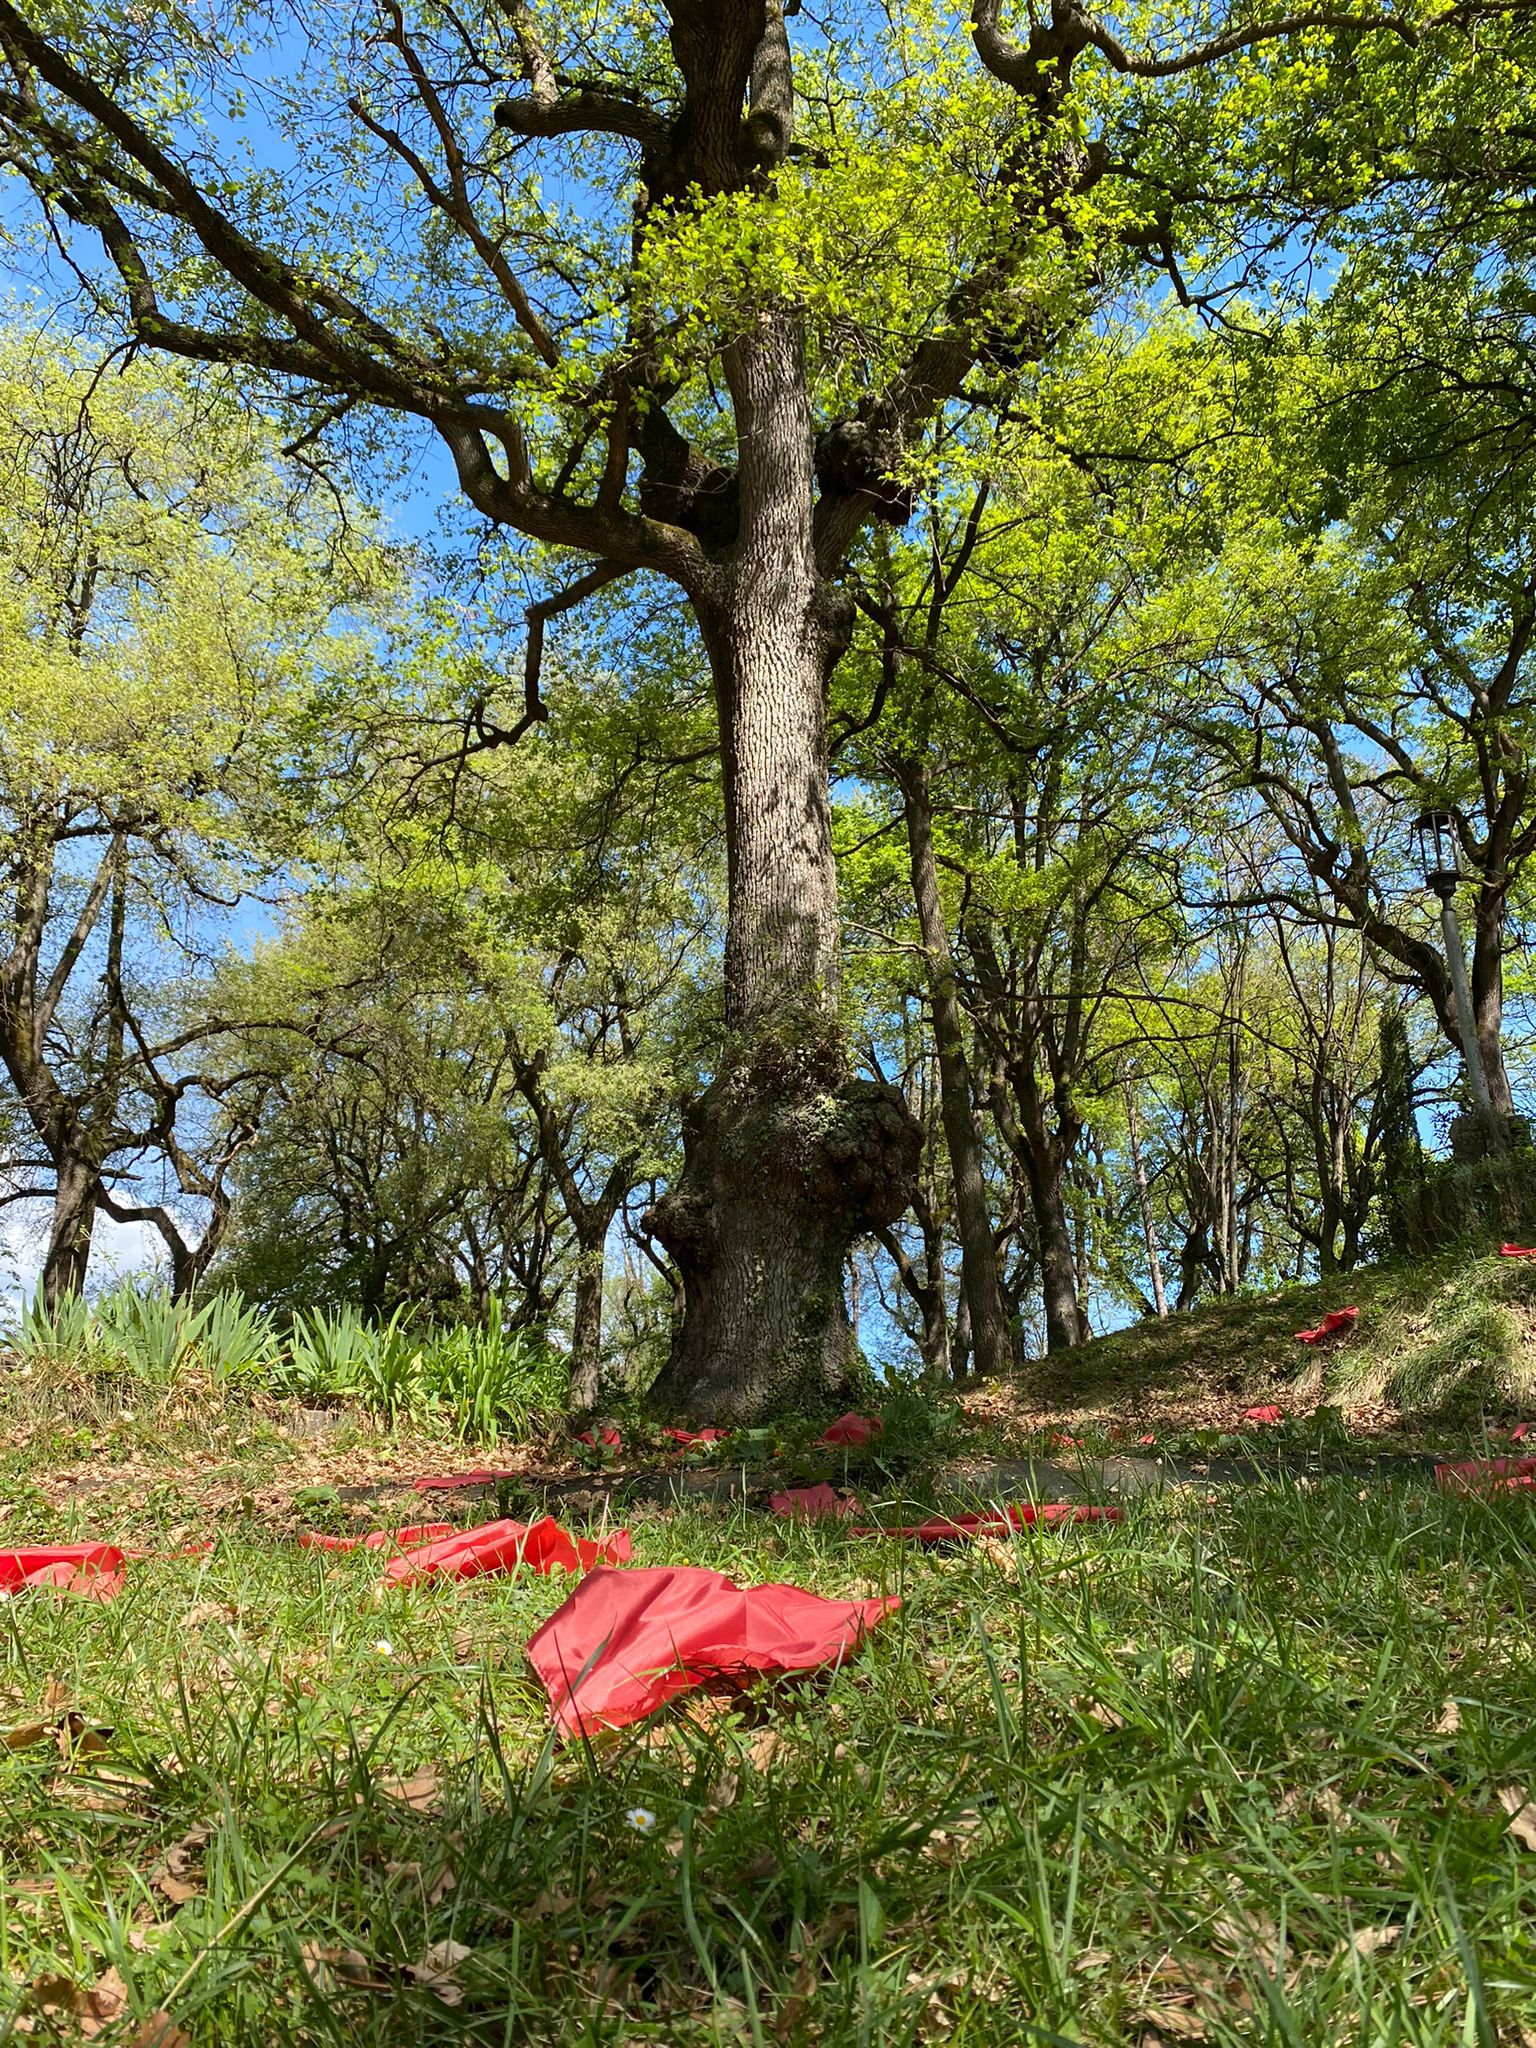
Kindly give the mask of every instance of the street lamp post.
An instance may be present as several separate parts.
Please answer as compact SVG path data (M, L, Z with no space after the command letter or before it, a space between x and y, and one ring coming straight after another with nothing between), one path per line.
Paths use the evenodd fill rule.
M1413 824L1425 883L1439 898L1446 959L1454 993L1465 1066L1478 1117L1483 1126L1489 1153L1496 1156L1506 1151L1506 1133L1494 1109L1481 1054L1466 971L1463 944L1454 899L1460 879L1459 854L1453 816L1446 811L1426 811Z

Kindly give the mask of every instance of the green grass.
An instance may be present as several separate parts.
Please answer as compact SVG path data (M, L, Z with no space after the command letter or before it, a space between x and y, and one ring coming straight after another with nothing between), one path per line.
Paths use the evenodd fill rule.
M1161 1321L1145 1321L1031 1369L1030 1380L1063 1408L1189 1400L1233 1403L1250 1397L1292 1399L1297 1407L1320 1401L1379 1402L1408 1422L1473 1422L1484 1411L1505 1414L1536 1410L1536 1262L1505 1261L1492 1250L1459 1248L1431 1258L1368 1269L1268 1295L1244 1295ZM1294 1332L1315 1325L1327 1311L1353 1303L1362 1313L1350 1340L1321 1354L1297 1344Z
M4 1719L112 1729L92 1755L40 1744L0 1755L1 1945L11 2007L44 2039L78 2039L77 2022L28 2013L28 1989L121 1976L129 2002L109 2041L165 2006L195 2043L874 2043L947 2042L1516 2043L1536 2024L1536 1855L1509 1832L1500 1790L1536 1781L1530 1598L1536 1555L1532 1502L1446 1500L1426 1486L1330 1482L1148 1500L1124 1524L1022 1541L1006 1555L928 1554L778 1524L745 1508L636 1518L637 1562L705 1561L742 1578L900 1591L905 1604L830 1681L699 1702L593 1746L553 1746L521 1645L567 1590L559 1580L505 1579L375 1600L376 1559L307 1554L249 1520L225 1519L211 1557L140 1562L116 1603L27 1595L0 1608ZM183 1506L168 1496L132 1533L146 1541ZM439 1990L422 1978L433 1955L458 1957ZM176 1904L156 1881L169 1855L186 1896ZM388 1787L420 1778L413 1806Z
M588 1745L555 1745L522 1646L569 1588L524 1577L377 1597L378 1559L300 1552L293 1529L496 1512L489 1498L345 1497L349 1483L470 1461L450 1426L387 1434L357 1410L320 1442L296 1436L292 1405L206 1372L150 1385L96 1354L39 1360L0 1379L0 1540L97 1535L168 1553L211 1525L214 1553L143 1559L114 1603L33 1594L0 1604L0 1725L33 1739L0 1754L0 2039L86 2039L94 1986L106 2042L151 2047L147 2017L168 2010L181 2043L752 2044L1210 2043L1528 2045L1536 2038L1536 1857L1506 1811L1536 1779L1532 1629L1536 1501L1441 1497L1427 1476L1278 1478L1212 1495L1187 1486L1131 1504L1127 1521L946 1555L785 1525L748 1506L634 1509L637 1563L705 1562L746 1582L785 1578L829 1594L893 1589L905 1604L829 1679L674 1705L644 1727ZM1121 1334L1073 1358L1078 1414L1191 1394L1192 1444L1214 1387L1229 1411L1307 1365L1289 1332L1328 1307L1359 1301L1361 1332L1288 1400L1395 1399L1449 1453L1478 1448L1485 1422L1525 1402L1536 1273L1464 1254ZM814 1424L777 1433L777 1474L926 1496L933 1460L1010 1438L892 1393L879 1457L840 1459L809 1446ZM1351 1448L1337 1417L1258 1436L1276 1444ZM505 1489L520 1514L540 1497L533 1474Z

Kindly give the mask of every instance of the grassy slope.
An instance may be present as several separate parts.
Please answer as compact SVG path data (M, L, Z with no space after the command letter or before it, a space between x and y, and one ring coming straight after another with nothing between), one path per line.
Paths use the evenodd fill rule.
M65 1733L0 1754L0 1949L10 2010L35 2039L80 2040L92 1986L120 2041L163 2006L193 2042L758 2043L1052 2042L1524 2043L1536 2036L1536 1826L1511 1830L1507 1811L1536 1780L1529 1590L1536 1572L1536 1503L1442 1498L1424 1478L1277 1482L1214 1497L1186 1488L1134 1504L1126 1523L944 1556L780 1524L744 1507L634 1514L637 1563L693 1562L831 1592L897 1590L904 1608L829 1682L680 1708L594 1747L554 1748L520 1649L564 1595L559 1581L505 1579L375 1600L377 1560L298 1551L296 1485L418 1467L429 1448L389 1445L358 1429L321 1449L296 1446L242 1404L179 1397L122 1421L119 1389L72 1393L13 1388L0 1480L13 1536L85 1530L167 1547L212 1520L213 1554L141 1561L115 1604L29 1595L0 1607L0 1722ZM1141 1401L1157 1386L1149 1345L1190 1347L1199 1391L1217 1370L1259 1388L1296 1326L1295 1301L1108 1340L1088 1358L1139 1357ZM1523 1275L1463 1263L1416 1300L1388 1275L1355 1282L1368 1360L1393 1316L1425 1350L1526 1299ZM60 1488L66 1459L76 1479L110 1468L111 1492Z
M1461 1249L1410 1265L1369 1268L1316 1285L1207 1305L1189 1314L1145 1322L1101 1338L1054 1364L1031 1368L1025 1382L1039 1410L1078 1418L1136 1416L1169 1421L1201 1419L1233 1425L1250 1402L1276 1400L1296 1413L1326 1401L1343 1407L1356 1427L1494 1422L1536 1410L1536 1262L1505 1261L1493 1253ZM1358 1305L1361 1319L1349 1340L1323 1354L1296 1343L1295 1331L1316 1326L1327 1310Z

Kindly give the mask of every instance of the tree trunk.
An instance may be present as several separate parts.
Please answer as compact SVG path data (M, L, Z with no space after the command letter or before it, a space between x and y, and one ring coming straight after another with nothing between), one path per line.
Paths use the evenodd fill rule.
M1026 1154L1025 1164L1036 1231L1048 1351L1052 1353L1076 1347L1085 1340L1077 1288L1075 1251L1063 1201L1059 1164L1052 1155L1038 1160L1030 1149Z
M931 1215L924 1217L925 1257L920 1269L892 1229L884 1227L875 1233L896 1269L901 1286L917 1308L922 1323L916 1340L926 1373L936 1380L949 1380L954 1374L950 1346L941 1239L933 1228Z
M1157 1240L1147 1178L1139 1141L1139 1124L1136 1111L1133 1085L1127 1081L1125 1088L1129 1153L1147 1253L1155 1310L1158 1318L1165 1318L1168 1313L1163 1267Z
M981 1147L973 1114L971 1078L964 1043L964 1022L958 995L958 982L939 890L926 769L917 757L897 756L892 762L903 796L909 846L910 869L930 992L943 1122L954 1185L963 1287L969 1307L975 1372L1000 1376L1013 1362L1008 1326L1000 1291L992 1223L982 1166Z
M64 1155L58 1160L51 1227L42 1276L43 1300L52 1312L66 1295L84 1293L99 1195L99 1175L84 1161Z
M784 311L760 313L726 357L738 425L740 538L717 591L694 602L712 669L721 731L729 895L725 972L726 1040L716 1078L684 1115L684 1172L652 1210L649 1227L675 1261L684 1281L684 1317L652 1397L659 1411L707 1422L753 1421L779 1407L818 1405L847 1391L855 1357L842 1286L849 1244L906 1209L918 1162L922 1131L895 1090L849 1077L838 1021L839 931L825 732L825 677L840 645L811 550L812 446L801 333Z
M1478 1046L1495 1117L1508 1120L1514 1113L1514 1102L1502 1045L1502 970L1504 946L1503 897L1491 904L1479 899L1474 911L1471 983L1472 1008Z
M570 1364L570 1394L572 1410L581 1415L589 1415L596 1409L601 1391L602 1323L605 1230L594 1245L582 1239L579 1251L572 1322Z

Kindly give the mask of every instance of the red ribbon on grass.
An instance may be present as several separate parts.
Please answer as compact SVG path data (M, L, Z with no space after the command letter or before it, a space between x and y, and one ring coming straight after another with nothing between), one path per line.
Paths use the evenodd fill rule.
M482 1468L450 1474L419 1477L413 1483L413 1490L419 1492L444 1491L491 1484L520 1477L518 1473L508 1469Z
M1316 1328L1294 1333L1296 1339L1312 1346L1338 1334L1356 1324L1359 1314L1359 1307L1351 1306L1327 1313Z
M808 1671L838 1663L857 1648L867 1630L901 1604L895 1596L850 1601L827 1599L791 1585L769 1584L743 1589L723 1575L697 1566L593 1572L531 1639L526 1654L548 1696L556 1725L565 1735L622 1727L644 1718L670 1699L716 1677Z
M866 1446L874 1435L883 1433L883 1418L880 1414L865 1415L849 1410L839 1417L822 1432L819 1440L825 1444L835 1446Z
M98 1542L66 1545L38 1545L0 1552L0 1593L9 1594L32 1588L67 1590L95 1600L108 1600L122 1590L128 1553L115 1546Z
M1536 1486L1536 1457L1502 1457L1474 1459L1452 1463L1437 1464L1434 1469L1437 1483L1446 1491L1476 1493L1515 1490Z
M507 1518L438 1538L389 1561L384 1574L386 1583L397 1585L415 1584L432 1577L468 1579L487 1574L510 1572L522 1566L544 1575L556 1570L590 1572L595 1566L624 1564L632 1553L630 1532L623 1528L602 1541L571 1536L548 1515L531 1525Z

